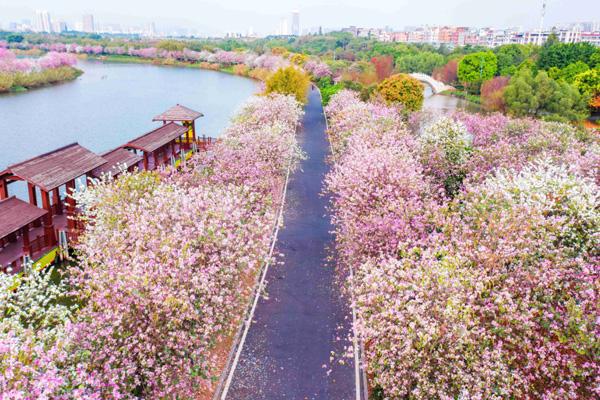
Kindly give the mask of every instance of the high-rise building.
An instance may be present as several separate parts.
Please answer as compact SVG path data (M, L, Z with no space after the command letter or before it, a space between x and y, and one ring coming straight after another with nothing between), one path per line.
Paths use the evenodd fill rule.
M51 20L50 15L48 11L42 10L37 10L35 14L36 14L35 23L34 29L38 32L52 32L52 24Z
M94 18L92 14L87 14L82 16L82 31L85 32L91 33L95 32Z
M291 34L297 36L301 35L300 34L300 13L298 10L294 10L293 12L292 10L292 21Z
M62 21L52 21L53 32L60 33L67 31L67 27L66 22Z
M289 30L289 26L288 19L286 18L282 18L278 29L277 34L280 35L286 36L290 34Z

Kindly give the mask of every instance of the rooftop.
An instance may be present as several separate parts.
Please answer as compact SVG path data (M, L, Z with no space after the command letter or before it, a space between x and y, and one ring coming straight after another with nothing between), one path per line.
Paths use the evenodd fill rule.
M187 129L186 127L170 122L139 137L127 143L123 147L135 149L147 152L152 152L179 137L186 133Z
M50 191L76 178L86 174L96 168L106 163L106 160L75 142L66 146L19 163L10 166L4 171L0 173L0 175L13 175L19 178L39 187L45 191Z
M0 238L5 237L48 213L45 210L29 204L13 196L0 201Z
M93 170L92 173L95 177L99 177L103 174L107 174L109 173L113 176L121 172L120 167L128 168L136 164L141 161L143 157L123 148L116 148L116 149L106 152L101 155L107 162L107 163Z
M177 104L161 114L153 118L153 121L192 121L198 118L203 116L203 114L181 105Z

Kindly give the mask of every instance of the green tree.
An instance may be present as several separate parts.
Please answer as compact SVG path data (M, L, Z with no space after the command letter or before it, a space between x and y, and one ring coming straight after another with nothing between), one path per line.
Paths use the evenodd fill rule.
M579 91L582 94L589 99L588 104L590 108L595 109L600 108L600 67L590 69L577 75L574 79L574 85Z
M382 97L387 103L401 103L407 111L417 111L421 109L424 99L424 94L423 85L417 80L406 74L396 74L386 79L377 86L376 93Z
M509 113L518 116L533 116L551 120L576 121L584 119L588 114L587 107L587 97L580 94L576 87L563 80L558 82L549 77L545 71L540 71L534 76L530 70L523 70L513 77L504 92L504 98Z
M185 45L182 43L178 41L174 40L163 40L158 43L156 47L163 50L170 51L180 51L184 49Z
M539 105L538 100L534 92L534 80L531 70L526 69L521 71L516 75L512 77L510 82L504 92L504 99L507 107L510 113L516 116L522 116L533 115L537 110Z
M518 66L530 56L532 52L532 48L529 46L517 44L510 44L497 47L494 51L497 57L498 67L497 74L503 76L514 75L517 71Z
M574 81L574 86L583 94L591 96L595 96L600 95L600 68L596 68L592 69L589 69L575 76Z
M19 43L23 42L24 38L24 36L20 34L11 34L7 36L7 42L12 43Z
M561 79L569 83L573 83L576 76L588 70L589 70L589 66L585 63L581 61L576 62L568 65L562 69L561 69L557 79Z
M306 103L307 99L307 92L310 84L310 80L307 74L300 70L292 66L285 68L281 68L267 79L265 93L278 93L288 95L293 95L300 103Z
M495 74L497 70L497 58L495 54L490 51L485 52L479 52L466 55L460 62L458 66L458 79L474 91L477 91L483 82L492 78Z
M600 68L600 49L598 49L595 53L590 56L590 61L588 64L593 68Z
M562 69L571 64L581 61L589 65L591 60L599 50L593 45L587 42L577 43L552 43L546 42L539 54L537 65L540 69L547 70L552 67L556 67Z
M399 71L411 73L412 72L419 72L431 75L434 69L443 66L445 63L445 57L440 54L428 51L423 51L418 53L401 56L396 59L396 66Z

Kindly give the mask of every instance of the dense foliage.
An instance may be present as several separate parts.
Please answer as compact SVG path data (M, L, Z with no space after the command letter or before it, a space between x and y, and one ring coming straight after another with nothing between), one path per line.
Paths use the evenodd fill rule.
M484 116L463 113L430 120L425 116L412 115L410 131L393 108L361 102L356 95L343 90L332 98L326 110L337 164L327 178L327 188L331 193L340 263L356 270L353 288L358 310L359 332L365 345L368 372L385 399L508 399L512 398L557 399L593 398L598 396L600 364L598 360L600 329L597 319L600 245L600 138L562 123L515 119L496 114Z
M17 58L13 52L0 46L0 92L8 91L12 89L21 88L31 88L43 85L75 79L82 72L74 68L77 59L72 55L61 53L51 52L38 59L26 58Z
M504 97L508 111L513 115L520 116L532 116L564 121L584 119L588 114L587 104L589 98L580 93L576 87L562 80L556 81L549 77L545 71L540 71L535 75L529 70L525 69L513 77L504 91Z
M480 52L467 55L459 62L457 73L458 79L474 91L477 91L483 82L492 78L493 78L497 71L497 57L493 52L487 51L489 52Z
M390 104L394 103L402 105L407 111L416 111L421 109L424 99L423 86L417 79L405 74L396 74L386 79L377 86L377 95L381 96L384 101Z
M310 84L310 80L307 74L301 70L292 66L279 69L266 80L265 91L266 94L275 93L294 96L297 101L305 104L307 100L307 94Z

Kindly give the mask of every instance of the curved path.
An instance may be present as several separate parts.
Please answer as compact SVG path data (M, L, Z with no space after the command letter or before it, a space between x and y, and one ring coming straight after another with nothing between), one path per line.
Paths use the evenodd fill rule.
M348 339L351 318L347 302L340 294L340 285L334 267L327 262L333 246L332 227L326 209L328 199L320 195L323 180L329 168L326 161L329 150L326 134L323 110L318 92L314 90L310 92L299 140L308 157L292 177L289 183L284 214L284 226L279 233L276 253L283 253L284 264L270 269L267 275L267 298L260 299L227 396L230 400L280 400L284 399L301 400L307 399L356 400L355 375L352 359L345 358L342 366L338 361L330 362L331 351L341 354L350 343Z

